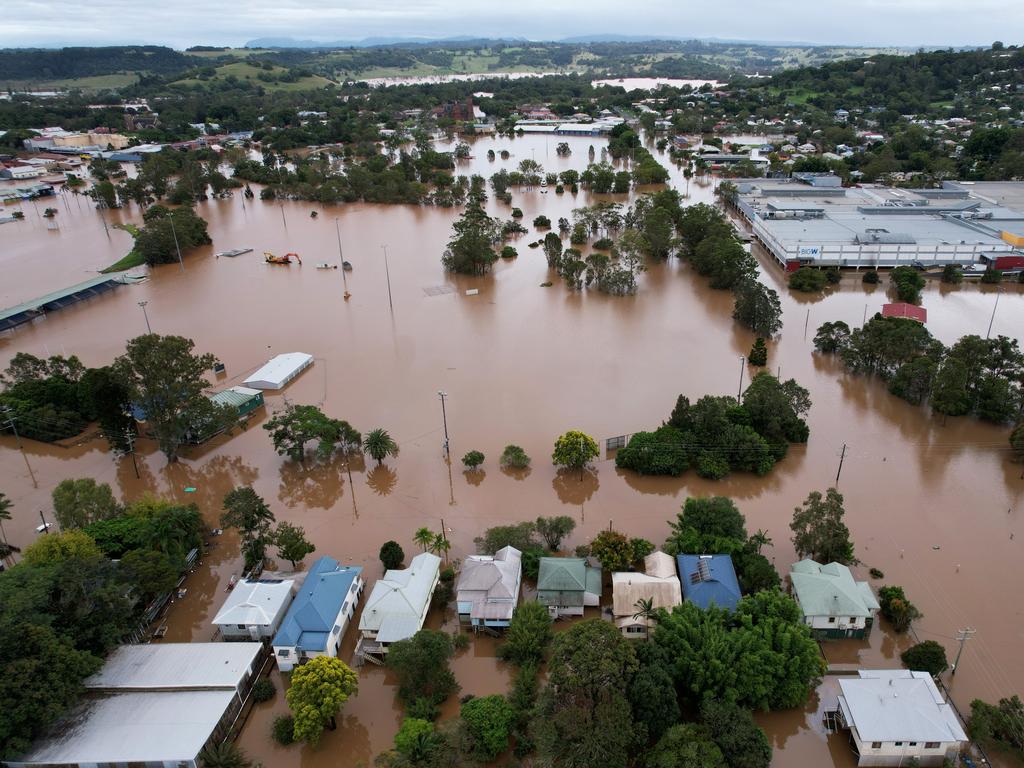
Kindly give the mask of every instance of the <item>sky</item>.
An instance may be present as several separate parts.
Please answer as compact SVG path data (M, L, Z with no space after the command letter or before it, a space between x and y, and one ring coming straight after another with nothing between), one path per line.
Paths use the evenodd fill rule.
M239 45L260 37L288 37L321 41L358 40L367 37L522 37L535 40L552 40L590 34L646 35L679 38L707 38L909 47L987 45L998 39L1010 45L1021 42L1006 38L1008 30L1024 31L1024 3L1019 0L764 0L631 0L521 0L493 2L474 0L179 0L162 3L132 0L3 0L0 47L132 44L162 44L181 49L193 45Z

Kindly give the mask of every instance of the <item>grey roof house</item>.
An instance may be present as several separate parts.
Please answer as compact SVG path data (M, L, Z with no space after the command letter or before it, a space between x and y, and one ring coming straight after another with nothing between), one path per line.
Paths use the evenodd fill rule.
M467 557L463 564L457 586L456 601L460 620L468 622L475 627L507 627L517 604L520 592L522 570L521 563L521 552L514 547L506 546L492 555L475 555Z

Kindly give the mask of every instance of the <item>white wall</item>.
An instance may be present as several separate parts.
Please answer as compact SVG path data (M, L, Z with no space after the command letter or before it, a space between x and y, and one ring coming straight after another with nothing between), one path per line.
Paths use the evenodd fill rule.
M855 728L850 732L860 753L859 766L900 766L902 760L903 765L911 758L916 758L922 766L941 766L947 756L952 758L959 749L959 742L940 742L938 747L925 749L926 742L916 742L913 747L908 740L897 746L897 742L881 742L880 748L874 748L871 742L862 742Z

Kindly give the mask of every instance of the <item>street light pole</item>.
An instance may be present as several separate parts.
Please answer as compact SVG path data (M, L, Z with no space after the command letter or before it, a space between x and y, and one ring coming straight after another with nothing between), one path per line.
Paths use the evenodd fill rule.
M148 334L152 334L152 332L148 318L148 314L146 308L148 301L143 300L138 302L138 305L142 308L144 315L145 320Z
M382 244L382 247L384 254L386 277L389 299L389 307L393 313L393 304L388 265L387 246Z
M183 273L184 270L183 260L178 240L176 236L176 231L173 220L173 214L167 215L171 225L172 232L179 261L180 268Z
M741 400L742 390L742 386L746 360L745 356L740 356L740 367L739 384L737 396L737 404L739 404Z
M998 306L999 300L1001 293L1001 286L997 290L997 294L992 313L986 334L986 340L989 339L996 314L996 310Z
M445 438L444 445L446 458L450 458L450 453L449 438L447 426L445 400L446 402L447 393L443 391L438 391L442 406L442 412Z

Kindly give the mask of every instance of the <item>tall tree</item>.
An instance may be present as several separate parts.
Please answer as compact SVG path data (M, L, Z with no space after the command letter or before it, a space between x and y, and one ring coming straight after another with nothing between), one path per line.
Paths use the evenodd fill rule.
M562 435L556 440L552 456L552 460L555 465L573 469L582 469L601 453L596 442L592 437L580 431L570 430Z
M777 292L751 278L740 282L735 289L735 302L733 314L734 319L752 330L760 336L770 338L782 328L782 308Z
M575 528L575 520L571 517L563 515L550 517L538 517L536 521L536 530L550 551L558 551L564 538L570 535Z
M262 427L270 433L276 452L299 462L304 462L307 444L316 440L316 457L323 459L329 457L336 448L346 453L359 449L361 442L361 434L346 421L330 418L314 405L298 405L286 403L283 409L275 413L271 419Z
M316 550L315 546L306 539L304 529L287 522L280 522L272 534L272 540L277 547L278 555L291 563L293 569L297 567L297 563Z
M292 674L289 688L286 693L286 699L294 718L294 734L296 739L304 741L314 746L318 743L325 726L332 730L336 729L336 716L346 701L358 691L358 675L338 658L325 656L318 656L295 669Z
M387 456L397 456L399 452L399 447L386 430L378 428L367 433L363 443L363 449L380 465Z
M483 206L484 198L482 194L470 192L466 209L462 215L453 225L454 233L442 258L442 265L446 271L472 275L482 275L487 273L498 258L493 247L499 240L499 228L497 222L485 213Z
M792 541L797 555L802 558L810 558L822 563L836 562L850 564L856 561L849 529L843 521L844 514L843 497L835 488L829 488L824 496L818 491L811 492L802 506L795 509L790 527L794 535Z
M221 524L226 528L236 528L240 533L246 570L250 570L262 564L266 557L266 547L268 542L272 540L271 527L276 518L264 500L249 486L240 486L225 494L223 503L224 511L221 516Z
M114 496L109 485L105 483L99 484L92 478L64 479L52 490L52 495L55 517L62 530L69 530L75 528L83 528L93 522L112 518L120 514L121 508Z
M229 422L237 417L233 409L215 406L203 393L210 386L203 376L218 362L212 354L193 355L194 341L182 337L148 334L129 340L125 354L116 359L113 366L115 376L131 395L132 400L144 411L147 424L169 462L177 462L179 447L185 443L191 430L197 425L218 421Z
M422 699L437 706L460 689L448 663L454 651L450 636L443 632L423 628L409 639L396 642L390 646L386 661L387 667L396 673L398 680L398 697L408 705Z

